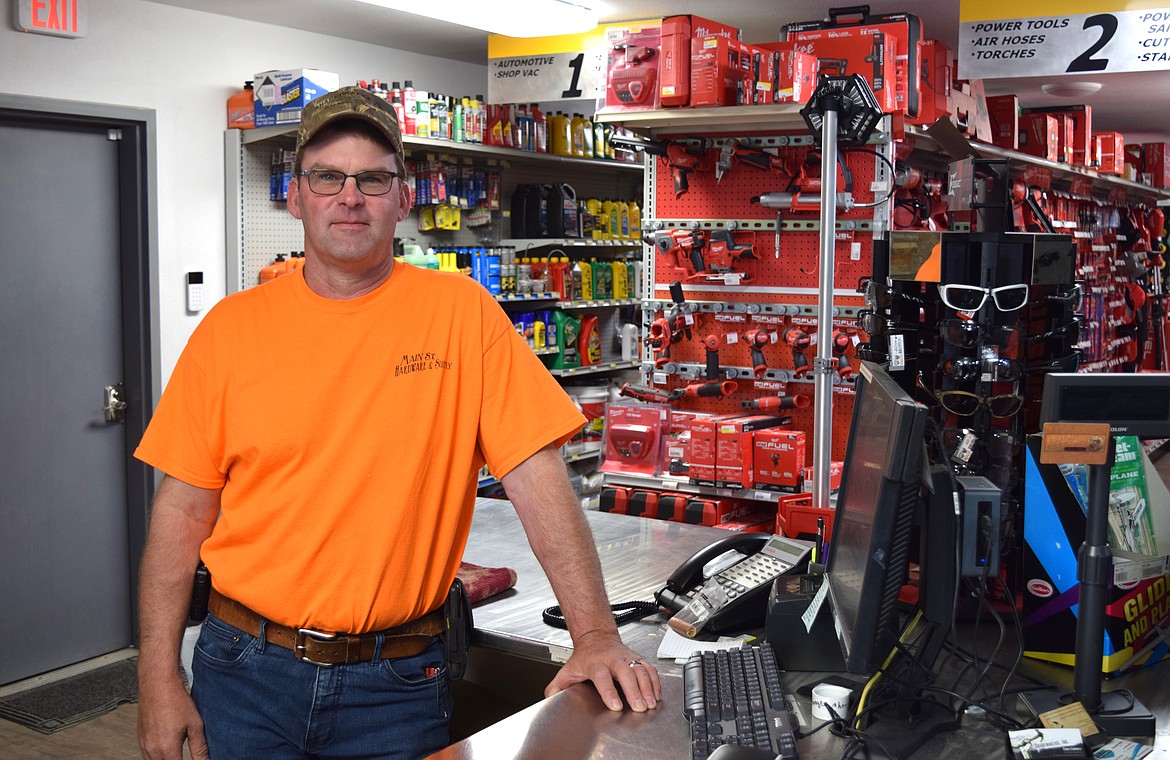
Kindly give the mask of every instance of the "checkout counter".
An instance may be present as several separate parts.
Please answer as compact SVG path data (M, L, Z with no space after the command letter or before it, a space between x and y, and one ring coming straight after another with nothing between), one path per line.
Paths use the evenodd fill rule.
M546 700L537 695L531 703L430 756L435 760L481 760L485 758L647 760L690 757L689 726L682 712L682 665L656 658L668 615L659 613L619 627L624 642L641 657L657 665L664 697L657 709L641 713L608 711L589 684L579 684ZM500 695L514 694L528 682L541 691L572 649L568 632L543 623L541 611L557 603L550 585L530 549L517 515L506 500L478 499L465 560L479 565L512 567L518 573L515 588L475 605L470 681L487 682ZM651 599L678 563L726 534L718 529L590 511L585 513L594 534L611 603ZM919 757L1003 757L1005 734L977 717L965 716L960 730L933 737L915 755ZM810 700L800 692L823 680L826 673L785 672L784 689L795 698L801 733L812 730ZM848 741L824 730L798 740L797 748L803 760L840 758ZM1135 692L1159 693L1155 667L1128 677ZM1053 684L1071 683L1071 674L1050 667ZM1165 731L1166 696L1158 702L1159 730ZM457 691L455 708L457 720L461 707Z

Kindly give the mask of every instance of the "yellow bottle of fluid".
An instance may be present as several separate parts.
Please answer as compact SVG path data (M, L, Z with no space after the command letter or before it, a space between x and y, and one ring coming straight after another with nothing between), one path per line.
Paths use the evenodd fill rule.
M570 118L562 112L558 111L553 115L547 118L550 150L553 154L567 157L572 155L572 138Z
M619 237L624 240L628 240L630 236L629 211L629 204L625 201L615 201L619 214Z
M614 260L611 264L613 286L613 298L619 300L630 298L628 287L628 283L627 268L625 262L621 260Z
M629 210L629 225L630 239L639 241L642 237L641 222L641 211L635 199L628 202Z
M594 158L594 126L592 120L582 114L581 118L582 136L583 140L582 153L581 157L590 158Z
M598 121L593 123L593 157L599 159L603 159L607 158L605 129L605 125L602 122Z
M585 158L585 118L580 114L574 114L570 122L571 134L571 156Z
M589 262L581 261L577 263L581 272L581 281L580 300L589 301L595 299L593 286L594 284L592 268Z
M603 231L601 221L602 208L600 199L594 198L588 198L585 203L587 212L591 219L590 229L591 229L590 237L593 239L603 239Z
M602 203L603 211L607 219L607 228L606 239L620 239L620 212L616 203L611 199L607 199Z

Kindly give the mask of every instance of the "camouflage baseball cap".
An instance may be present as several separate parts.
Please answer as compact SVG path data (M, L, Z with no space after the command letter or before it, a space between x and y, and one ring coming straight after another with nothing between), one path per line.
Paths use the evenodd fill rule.
M363 88L352 86L347 86L320 96L311 101L303 110L296 147L296 163L300 164L304 147L327 125L339 120L350 119L362 120L374 126L386 137L393 149L401 157L403 153L400 128L392 105L386 100Z

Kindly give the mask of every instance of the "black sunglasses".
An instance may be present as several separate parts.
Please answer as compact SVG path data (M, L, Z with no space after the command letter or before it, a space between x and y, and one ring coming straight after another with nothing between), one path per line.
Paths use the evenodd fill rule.
M863 291L865 306L872 310L889 308L899 301L903 301L921 305L923 300L917 297L902 293L887 285L872 279L864 281L859 290Z
M985 382L1014 381L1019 378L1023 370L1022 365L1016 360L1005 358L971 357L957 357L943 361L943 370L946 375L956 380L965 381L981 379Z
M1000 347L1006 347L1014 334L1016 328L1001 326L986 328L981 324L973 321L959 318L950 318L939 321L939 328L940 336L948 343L963 348L973 348L986 338Z
M861 330L870 335L882 333L892 329L920 330L925 326L921 323L892 320L880 315L869 309L861 309L857 315L857 323Z

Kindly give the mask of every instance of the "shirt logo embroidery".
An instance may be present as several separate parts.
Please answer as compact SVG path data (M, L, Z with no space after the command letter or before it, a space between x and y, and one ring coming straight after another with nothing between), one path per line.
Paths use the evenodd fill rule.
M394 372L395 377L406 375L414 372L431 370L435 369L448 370L454 366L452 362L438 358L436 354L431 352L403 355L400 361L396 366Z

